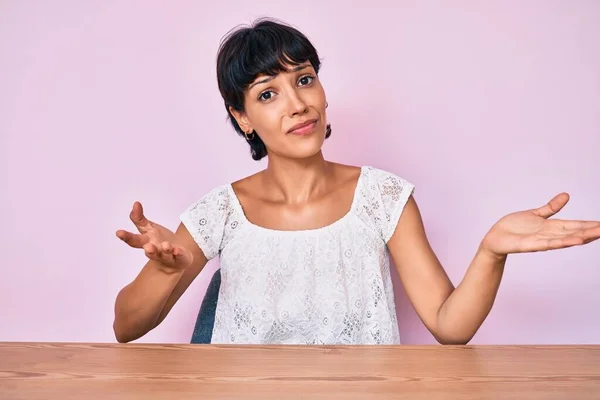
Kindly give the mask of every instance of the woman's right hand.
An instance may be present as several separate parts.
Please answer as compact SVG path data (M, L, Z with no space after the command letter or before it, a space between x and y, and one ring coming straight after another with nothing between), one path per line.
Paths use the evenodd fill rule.
M141 203L135 202L129 217L139 231L139 235L125 230L117 230L116 236L133 248L142 248L149 259L159 262L166 272L177 272L185 269L192 264L194 258L191 251L177 244L175 233L164 227L156 223L149 221L144 215Z

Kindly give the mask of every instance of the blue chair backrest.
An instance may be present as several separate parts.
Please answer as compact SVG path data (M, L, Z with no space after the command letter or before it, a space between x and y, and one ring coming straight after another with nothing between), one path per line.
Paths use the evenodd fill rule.
M214 274L208 286L199 311L192 336L191 341L192 344L207 344L211 343L212 334L214 323L221 281L221 274L219 268Z

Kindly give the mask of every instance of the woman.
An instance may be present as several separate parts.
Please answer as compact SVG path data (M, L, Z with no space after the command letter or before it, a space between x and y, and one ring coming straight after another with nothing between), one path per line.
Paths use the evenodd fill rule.
M411 183L395 174L369 166L347 166L325 160L320 148L332 131L327 119L325 93L318 76L320 63L316 50L303 34L284 24L265 20L231 33L218 51L217 70L219 88L234 129L246 140L256 161L268 156L268 167L261 172L210 191L183 213L176 233L146 219L140 203L135 202L130 217L140 233L119 230L116 235L131 247L143 249L149 260L134 281L121 290L116 300L114 330L119 343L138 339L160 323L209 260L219 255L221 264L221 285L211 343L318 344L400 344L388 255L393 259L404 287L420 319L441 344L465 344L472 338L492 308L508 254L549 250L584 244L600 238L600 222L548 220L569 201L566 193L559 194L542 207L509 214L497 222L483 238L462 282L455 289L428 243Z

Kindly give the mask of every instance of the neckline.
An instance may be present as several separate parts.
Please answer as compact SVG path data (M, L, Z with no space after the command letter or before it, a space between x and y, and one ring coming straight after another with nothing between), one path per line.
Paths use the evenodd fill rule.
M252 228L263 232L281 235L294 235L316 233L332 229L332 228L343 223L352 216L356 207L361 187L367 167L368 166L361 166L359 176L356 183L350 208L345 214L336 220L326 225L317 228L293 230L284 230L265 227L254 223L249 220L246 215L239 199L233 188L232 184L230 183L226 185L229 192L233 200L234 205L245 225L247 225Z

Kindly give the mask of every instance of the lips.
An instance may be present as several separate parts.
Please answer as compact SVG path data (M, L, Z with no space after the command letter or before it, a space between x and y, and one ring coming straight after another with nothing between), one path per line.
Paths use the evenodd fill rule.
M317 121L317 119L312 119L297 124L292 127L287 133L292 134L301 134L311 129Z

